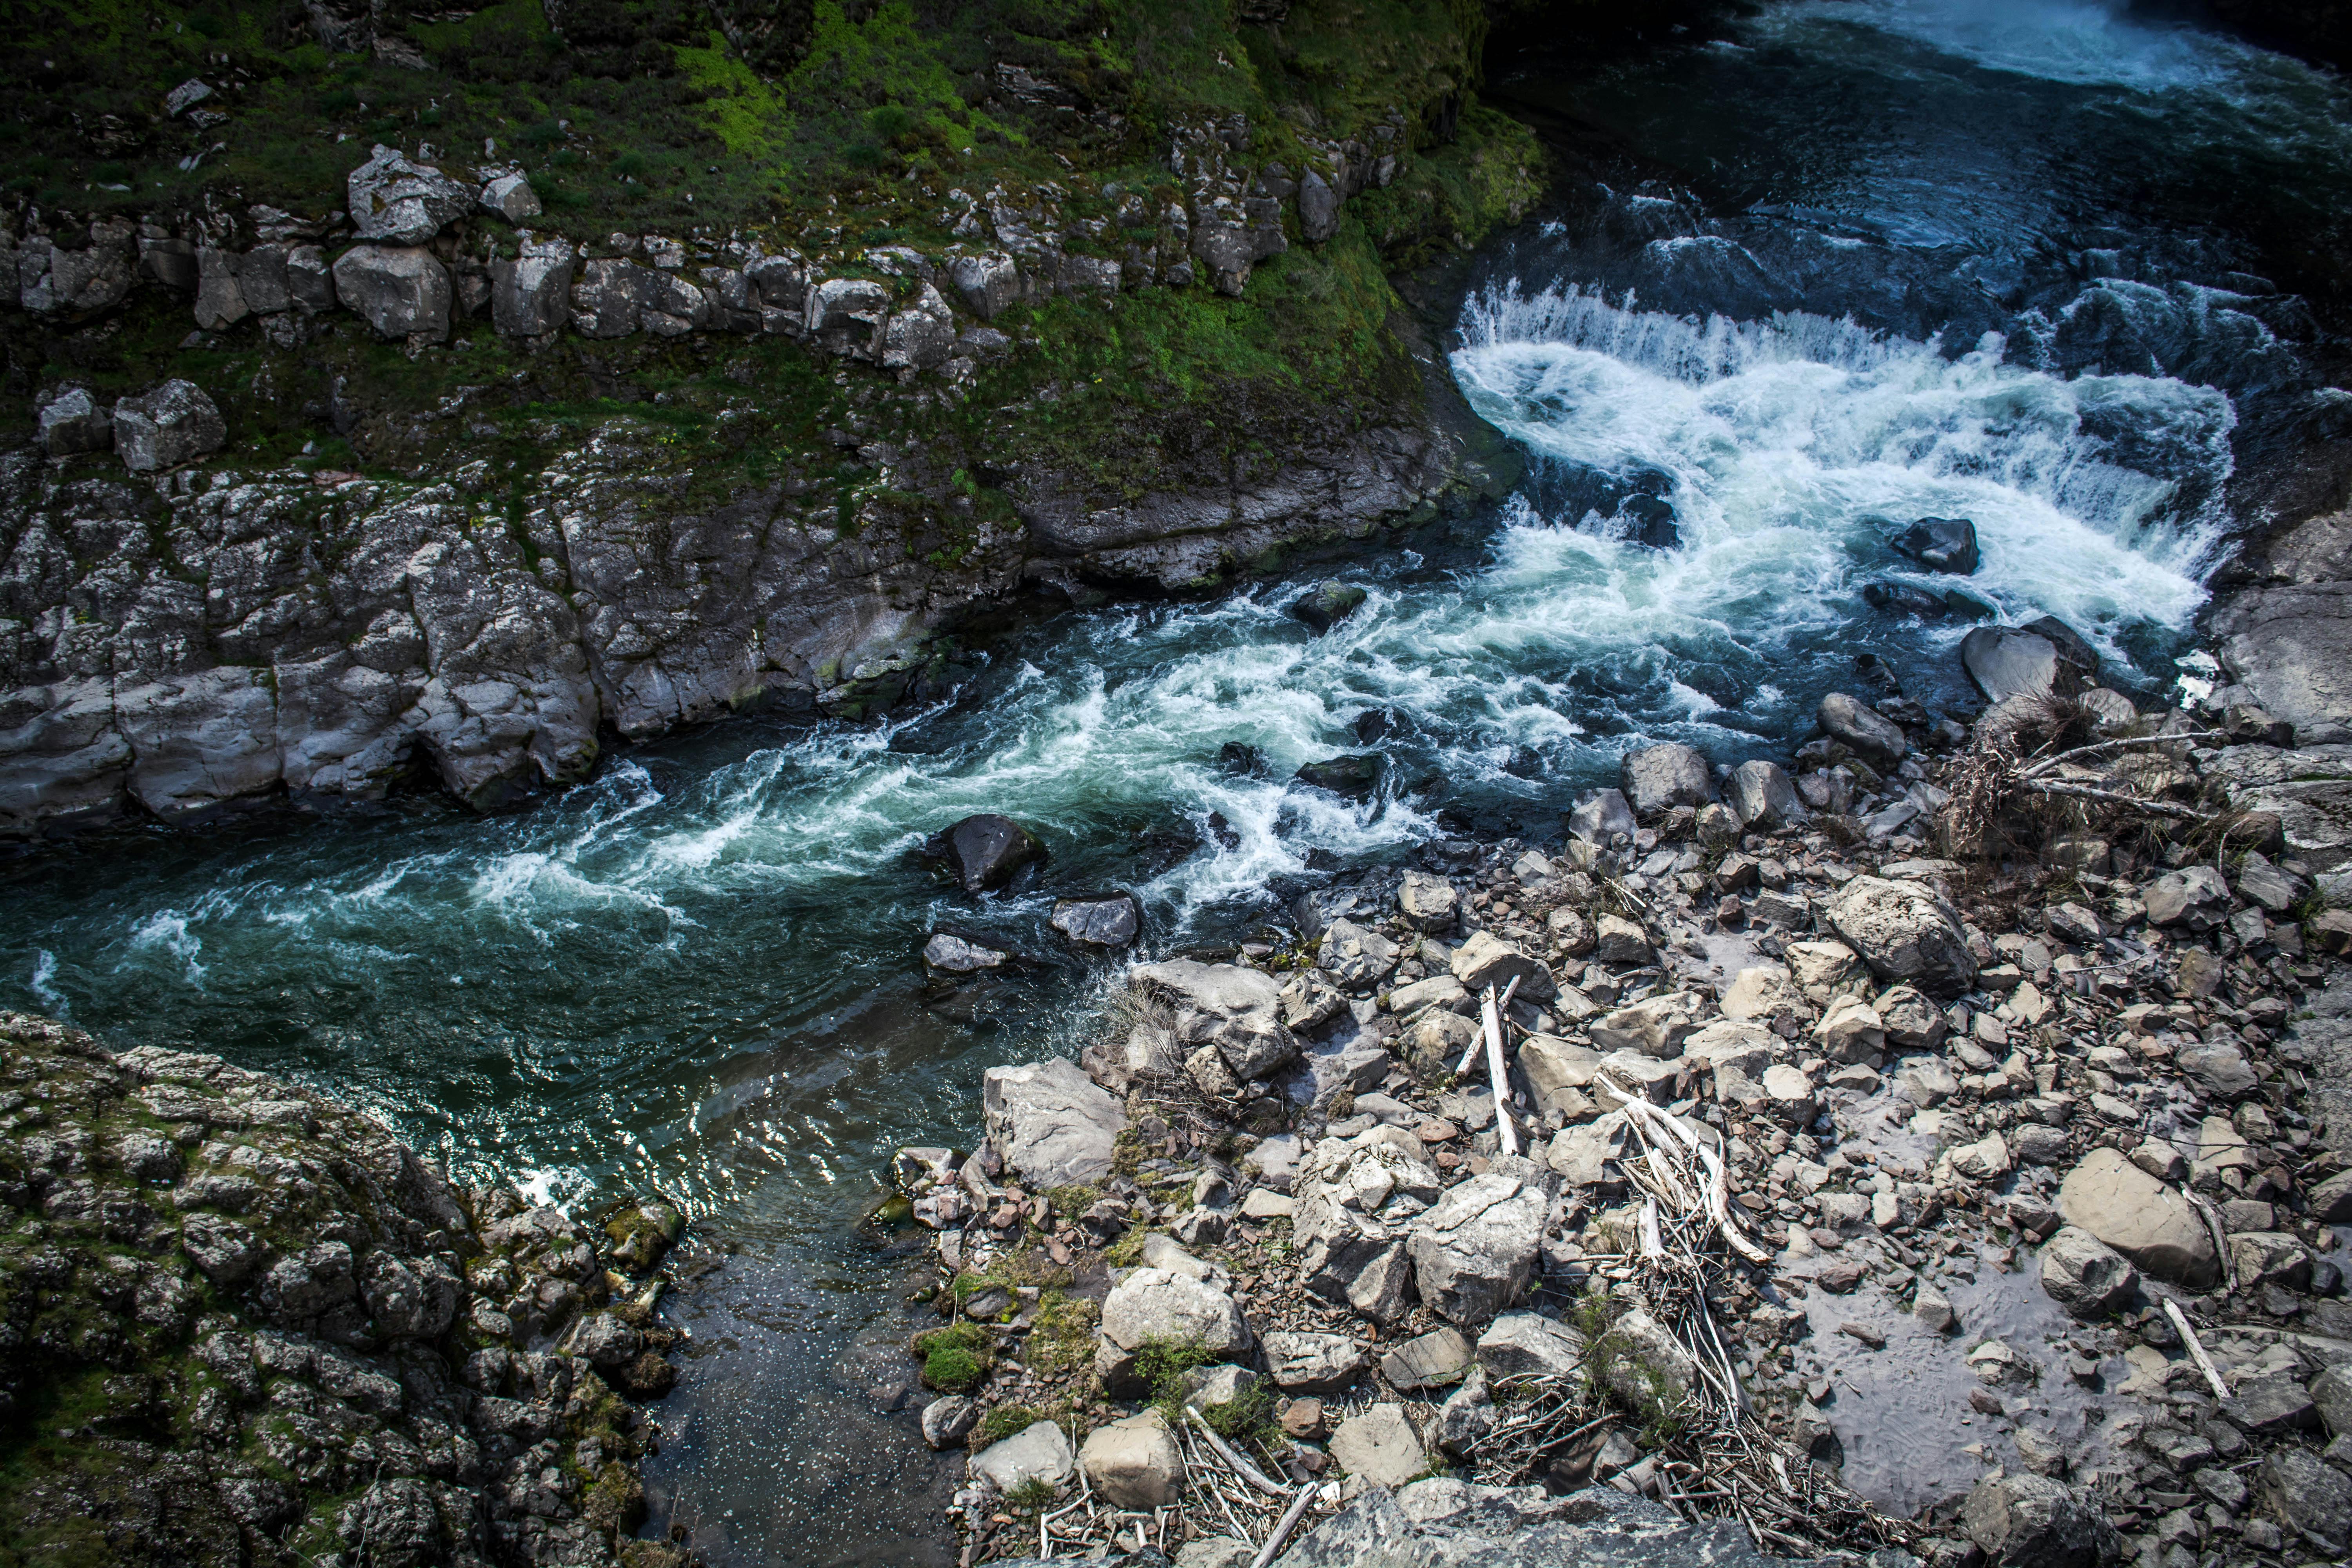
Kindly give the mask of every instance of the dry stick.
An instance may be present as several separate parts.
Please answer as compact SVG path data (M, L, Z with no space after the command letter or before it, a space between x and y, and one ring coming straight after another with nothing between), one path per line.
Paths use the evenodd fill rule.
M2233 1293L2239 1287L2232 1257L2221 1220L2210 1203L2191 1190L2185 1194L2200 1215L2215 1247L2225 1275L2227 1289Z
M1212 1447L1242 1479L1259 1490L1275 1497L1287 1497L1290 1489L1268 1479L1211 1428L1197 1410L1188 1405L1184 1413Z
M1509 1091L1499 1016L1495 989L1490 985L1484 993L1482 1009L1488 1069L1496 1110L1496 1125L1503 1152L1516 1157L1519 1152L1519 1144L1509 1110Z
M2189 742L2210 739L2229 739L2228 732L2221 731L2200 731L2178 734L2125 738L2093 743L2052 755L2021 770L2022 776L2031 779L2053 767L2089 755L2137 746L2148 746L2179 742Z
M2039 793L2086 799L2118 805L2156 814L2204 822L2221 820L2216 815L2187 806L2074 784L2023 777L2020 782L2021 787Z
M1484 1047L1483 1033L1472 1040L1455 1070L1455 1077L1459 1079L1469 1071L1473 1062ZM1507 1008L1520 982L1521 976L1514 976L1506 987L1497 1005L1498 1009Z
M1251 1568L1267 1568L1280 1550L1319 1489L1312 1486L1302 1488L1253 1560Z
M2189 1351L2196 1363L2219 1399L2226 1400L2231 1397L2231 1392L2204 1349L2192 1328L2176 1302L2168 1297L2163 1303L2168 1316Z

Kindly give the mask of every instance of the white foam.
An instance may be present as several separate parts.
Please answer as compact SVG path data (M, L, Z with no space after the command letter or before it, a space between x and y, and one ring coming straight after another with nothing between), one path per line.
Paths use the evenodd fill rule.
M1905 37L1986 68L2076 85L2105 85L2153 91L2218 85L2252 52L2230 40L2189 28L2134 18L2125 5L2092 0L1809 0L1769 12L1763 27L1778 35L1821 23L1860 25Z
M45 1006L60 1018L69 1016L69 1005L67 997L55 987L54 982L57 972L57 961L53 952L43 948L36 952L29 985L30 992Z

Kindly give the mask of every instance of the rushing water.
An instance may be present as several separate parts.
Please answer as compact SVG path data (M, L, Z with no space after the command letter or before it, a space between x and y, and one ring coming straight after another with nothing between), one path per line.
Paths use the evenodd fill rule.
M655 1492L722 1560L774 1563L923 1559L940 1485L893 1415L896 1257L856 1229L890 1146L971 1137L982 1069L1067 1045L1098 975L1050 940L1051 893L1122 884L1144 896L1156 945L1227 938L1274 914L1267 880L1402 851L1459 819L1540 832L1643 737L1677 737L1726 759L1781 749L1872 652L1929 703L1963 701L1950 648L1965 626L1879 613L1861 589L1917 579L1885 542L1891 519L1971 517L1986 553L1969 591L2008 618L2054 612L2100 645L2116 683L2161 688L2254 480L2340 417L2307 310L2262 275L2284 228L2352 205L2345 90L2330 77L2202 35L2134 24L2107 5L1859 1L1779 7L1727 38L1597 76L1537 61L1499 89L1616 137L1626 167L1493 250L1464 304L1454 368L1467 395L1532 457L1529 480L1481 531L1346 566L1370 601L1319 639L1283 611L1297 584L1216 603L1076 614L972 647L955 699L868 728L752 718L633 751L530 815L480 821L432 805L300 827L155 835L14 865L0 903L0 1002L63 1014L118 1042L196 1044L357 1099L466 1174L495 1174L570 1200L649 1184L684 1198L733 1254L680 1310L698 1334ZM978 909L940 889L909 853L924 833L985 808L1036 824L1055 858L1036 890ZM915 956L938 921L997 930L1034 960L1012 980L935 994ZM1357 805L1286 782L1375 730L1387 771L1377 799ZM1677 542L1662 551L1628 536L1665 508ZM1257 749L1255 769L1220 761L1228 742Z

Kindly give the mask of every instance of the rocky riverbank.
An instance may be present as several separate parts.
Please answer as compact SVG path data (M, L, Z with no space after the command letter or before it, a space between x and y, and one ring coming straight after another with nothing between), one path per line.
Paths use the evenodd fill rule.
M1110 1011L1116 1026L1080 1057L991 1071L981 1148L902 1150L895 1172L915 1219L938 1230L940 1327L917 1337L931 1443L971 1450L957 1524L970 1562L1111 1552L1137 1562L1320 1563L1407 1549L1433 1563L1740 1560L1751 1543L1725 1509L1776 1523L1771 1554L2044 1565L2326 1563L2352 1546L2352 1310L2343 1299L2352 1178L2344 838L2347 747L2309 744L2230 688L2199 706L2145 713L2114 691L2016 693L1968 729L1901 698L1832 697L1788 769L1760 761L1719 773L1675 745L1631 752L1622 785L1580 803L1559 844L1433 842L1412 864L1328 875L1295 889L1280 940L1133 966ZM1765 1515L1776 1488L1738 1479L1753 1460L1814 1500L1811 1517ZM1296 1542L1261 1551L1287 1512Z
M665 1394L677 1374L663 1355L676 1336L653 1318L661 1263L684 1225L667 1204L625 1205L592 1226L503 1188L458 1188L370 1119L320 1095L209 1057L144 1048L114 1056L79 1030L12 1013L0 1022L0 1559L14 1563L467 1564L562 1563L667 1568L688 1559L667 1542L634 1540L646 1510L636 1467L656 1436L643 1403Z

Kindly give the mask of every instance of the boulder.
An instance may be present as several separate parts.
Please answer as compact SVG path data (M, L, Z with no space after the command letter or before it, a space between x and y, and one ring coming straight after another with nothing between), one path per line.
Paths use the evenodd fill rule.
M39 407L37 428L42 449L52 458L62 458L83 453L105 451L115 444L111 414L83 387L67 387Z
M2352 1433L2352 1361L2327 1367L2313 1381L2307 1391L2317 1414L2331 1435L2340 1437Z
M1914 986L1895 986L1881 995L1875 1005L1890 1047L1907 1051L1933 1050L1940 1046L1950 1027L1944 1011Z
M1833 1003L1811 1032L1827 1059L1833 1063L1847 1064L1871 1062L1882 1054L1886 1038L1881 1015L1859 997L1847 995Z
M1822 698L1817 710L1817 721L1826 735L1875 763L1899 763L1906 753L1909 746L1901 728L1850 694L1832 691Z
M818 283L807 292L806 330L819 349L827 353L873 360L877 355L890 301L889 292L881 283L863 279L831 279Z
M141 395L120 400L113 408L111 425L116 450L126 468L136 473L166 470L203 458L226 444L226 426L217 408L201 388L185 380L173 379Z
M419 247L434 237L443 227L463 216L475 204L477 192L431 166L413 163L393 149L378 143L368 159L347 177L347 210L359 238L402 247Z
M966 974L1001 966L1011 959L1011 952L953 932L942 931L931 933L923 950L923 960L929 969L950 974Z
M1157 1408L1097 1427L1088 1435L1077 1457L1091 1487L1116 1509L1148 1510L1174 1504L1181 1500L1185 1474L1184 1460L1165 1418Z
M2294 1291L2306 1289L2311 1281L2314 1263L2298 1237L2285 1232L2254 1231L2233 1234L2229 1238L2231 1263L2241 1289L2251 1289L2264 1284L2277 1284Z
M1336 236L1339 220L1340 196L1319 173L1310 170L1301 178L1297 195L1297 206L1302 236L1311 243L1320 244Z
M1460 1325L1477 1326L1517 1300L1534 1275L1548 1202L1543 1187L1491 1171L1459 1184L1414 1223L1408 1244L1422 1299L1439 1315Z
M1611 1175L1610 1164L1622 1159L1628 1137L1624 1112L1614 1110L1588 1123L1564 1128L1555 1134L1545 1151L1544 1164L1572 1187L1606 1187L1622 1184L1622 1177Z
M1668 742L1633 750L1625 755L1621 765L1621 786L1637 820L1649 820L1678 806L1700 807L1717 798L1711 770L1704 755L1689 746Z
M1719 1001L1719 1008L1727 1018L1759 1022L1769 1026L1783 1018L1797 1018L1804 1004L1784 967L1773 964L1750 966L1740 970Z
M1829 900L1826 910L1829 922L1881 981L1910 983L1932 996L1951 997L1969 988L1975 981L1976 966L1956 910L1920 883L1858 875Z
M1396 967L1400 952L1398 945L1370 928L1342 919L1331 921L1321 938L1318 965L1330 975L1333 984L1346 990L1360 991L1378 984Z
M2086 1320L2103 1317L2124 1305L2138 1288L2138 1274L2130 1262L2083 1228L2069 1225L2059 1229L2041 1249L2041 1279L2044 1291L2074 1316Z
M1290 613L1320 635L1360 607L1367 599L1366 590L1358 585L1326 580L1290 605Z
M1497 1379L1513 1375L1572 1376L1582 1363L1586 1345L1581 1336L1558 1321L1529 1311L1515 1311L1498 1315L1477 1341L1475 1357L1489 1376Z
M1249 1331L1231 1296L1210 1282L1165 1268L1147 1267L1134 1270L1109 1292L1102 1306L1095 1365L1106 1390L1119 1398L1144 1391L1137 1355L1148 1343L1186 1344L1218 1361L1243 1355L1253 1346Z
M1633 1409L1642 1410L1655 1405L1670 1413L1679 1406L1699 1380L1696 1362L1674 1336L1644 1310L1635 1310L1625 1313L1612 1325L1598 1350L1613 1352L1603 1363L1596 1354L1599 1380Z
M1352 798L1367 798L1377 790L1381 773L1380 757L1374 753L1344 754L1302 765L1294 777L1311 786Z
M1996 1568L2095 1568L2123 1556L2124 1544L2095 1499L2050 1479L2025 1471L1983 1480L1970 1492L1959 1520L1964 1531Z
M883 369L899 374L902 379L910 373L936 369L955 353L957 331L953 310L937 289L927 281L919 285L910 297L889 313L881 331L878 358Z
M1345 1335L1318 1332L1269 1331L1264 1338L1264 1350L1270 1375L1278 1387L1290 1394L1317 1395L1339 1392L1354 1384L1370 1365L1370 1354Z
M1454 977L1474 995L1491 984L1499 993L1515 979L1520 981L1515 999L1540 1003L1556 996L1558 988L1549 970L1538 961L1487 931L1477 931L1455 950L1448 963Z
M379 335L388 340L404 340L420 334L432 341L445 341L449 330L453 287L446 268L427 249L414 246L359 245L337 258L332 268L335 289L340 300L363 317Z
M1019 1433L987 1447L970 1458L967 1472L995 1489L1000 1494L1011 1492L1034 1480L1057 1489L1070 1482L1076 1474L1076 1458L1066 1435L1055 1421L1038 1421Z
M274 314L290 308L295 302L289 265L292 254L287 247L276 244L264 244L254 247L240 258L236 272L237 287L247 308L257 314Z
M1395 1489L1423 1473L1429 1462L1419 1438L1400 1405L1383 1402L1341 1423L1328 1442L1329 1454L1350 1476L1375 1486Z
M1932 572L1966 575L1977 572L1981 559L1976 530L1969 520L1929 517L1919 519L1889 542L1895 550Z
M491 299L493 328L503 336L537 337L560 331L569 321L575 260L571 244L559 240L529 240L517 258L493 261Z
M1607 912L1595 921L1596 940L1591 957L1602 964L1622 967L1643 967L1656 963L1656 953L1643 926L1623 916Z
M2165 873L2147 885L2141 895L2149 924L2161 927L2182 926L2196 933L2210 931L2228 920L2232 906L2229 886L2220 871L2209 865L2200 863Z
M2176 1055L2175 1061L2181 1072L2195 1081L2210 1097L2231 1103L2253 1092L2260 1080L2241 1050L2231 1045L2186 1047Z
M1742 826L1762 834L1799 821L1804 814L1793 784L1785 771L1773 762L1759 759L1741 763L1730 773L1725 796Z
M1414 1269L1406 1247L1406 1226L1383 1220L1378 1212L1394 1196L1402 1194L1423 1205L1436 1202L1443 1188L1418 1140L1399 1128L1379 1127L1350 1140L1327 1139L1312 1150L1294 1184L1293 1237L1300 1281L1307 1289L1377 1321L1391 1322L1404 1312Z
M974 1400L960 1395L946 1395L929 1402L920 1413L920 1429L927 1446L936 1450L960 1446L978 1422L982 1413L981 1407Z
M1139 901L1131 894L1121 891L1082 898L1060 900L1053 907L1050 924L1072 942L1084 946L1116 949L1131 945L1139 936L1143 918Z
M250 311L237 280L240 258L233 251L213 247L200 247L197 253L199 281L193 311L198 327L206 331L220 331L246 317Z
M2341 1555L2352 1547L2352 1480L2305 1448L2281 1445L2265 1456L2258 1474L2258 1490L2266 1511L2295 1531L2326 1543L2325 1550Z
M1520 1073L1528 1081L1539 1108L1566 1113L1589 1107L1589 1100L1583 1092L1591 1084L1603 1058L1602 1054L1585 1046L1550 1036L1528 1035L1518 1048L1517 1061Z
M337 302L330 264L324 249L318 245L290 247L286 253L287 290L293 304L313 313L332 309Z
M2110 1148L2093 1149L2061 1184L2057 1206L2063 1219L2125 1255L2149 1275L2198 1290L2209 1286L2220 1274L2220 1262L2210 1236L2200 1215L2184 1197L2130 1162L2122 1152Z
M1633 811L1624 795L1620 790L1607 789L1597 792L1577 804L1569 815L1568 825L1570 835L1602 850L1613 847L1621 837L1630 839L1639 827Z
M123 300L136 273L129 225L100 222L90 226L91 244L81 249L65 249L47 237L27 237L16 255L16 296L22 308L39 315L83 315L110 309Z
M2010 698L2070 693L2080 689L2086 677L2095 672L2095 657L2077 635L2051 618L2044 617L2024 627L1977 626L1963 638L1960 650L1964 668L1990 703L1998 704Z
M1403 1392L1418 1392L1455 1384L1472 1364L1472 1346L1456 1329L1443 1328L1402 1342L1381 1358L1381 1373L1392 1387Z
M950 279L968 307L987 321L1024 296L1023 285L1018 267L1012 258L1000 252L958 258L950 265Z
M966 893L975 894L1008 884L1023 868L1047 858L1046 847L1031 831L1004 816L990 814L967 816L927 840L922 850L927 858L945 864Z
M1833 994L1851 990L1864 979L1864 966L1853 949L1837 941L1795 942L1789 945L1784 957L1795 985L1808 992L1818 985Z
M1465 1458L1495 1429L1498 1420L1484 1368L1473 1363L1459 1385L1440 1407L1434 1432L1435 1447L1452 1457Z
M1459 914L1458 894L1449 879L1410 868L1404 872L1397 895L1400 910L1408 923L1420 931L1437 933L1452 931Z
M481 186L478 200L481 209L511 224L520 224L540 216L543 210L541 201L525 174L518 171L495 176Z
M1008 1168L1039 1189L1097 1182L1110 1173L1115 1139L1128 1125L1121 1105L1069 1060L1057 1058L1023 1066L990 1068L983 1076L983 1115L990 1137Z
M1714 1072L1731 1071L1751 1079L1758 1078L1775 1058L1779 1041L1772 1032L1754 1023L1730 1018L1719 1018L1691 1034L1682 1044L1682 1061L1695 1068Z
M1131 981L1163 994L1176 1008L1175 1034L1186 1047L1212 1047L1237 1081L1262 1079L1297 1058L1299 1043L1284 1023L1281 983L1263 971L1229 964L1206 964L1192 960L1175 960L1165 963L1140 965L1131 972Z
M1648 998L1610 1013L1588 1024L1588 1032L1595 1048L1603 1053L1630 1050L1664 1061L1682 1055L1683 1044L1696 1026L1681 994Z

